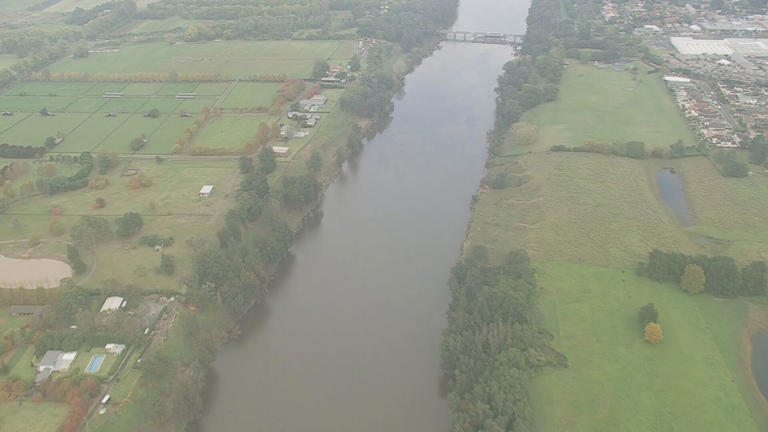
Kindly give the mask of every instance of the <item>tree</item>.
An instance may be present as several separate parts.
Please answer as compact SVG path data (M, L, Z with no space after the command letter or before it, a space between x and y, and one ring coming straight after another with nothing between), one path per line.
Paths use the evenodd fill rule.
M239 161L239 167L241 174L245 175L251 173L255 171L255 167L251 158L247 156L240 156Z
M76 58L84 58L88 56L89 54L88 46L86 44L82 43L77 45L73 52L73 57Z
M139 151L141 149L146 145L148 141L145 134L142 133L140 136L135 138L131 140L130 145L131 149L135 152L135 151Z
M751 162L755 164L760 165L764 164L768 158L768 138L764 135L761 134L756 136L752 139L749 147L750 153L750 158Z
M99 197L95 200L93 208L96 209L101 209L105 207L106 206L106 202L104 198L100 197Z
M44 143L44 146L49 150L56 146L56 138L51 136L47 137Z
M98 245L112 240L113 236L108 219L92 216L82 216L70 229L70 235L74 243L82 247L93 249Z
M681 280L681 288L685 291L694 294L702 292L705 287L706 279L704 271L699 265L693 264L688 264L685 268L685 270Z
M170 276L175 273L175 258L173 255L161 253L161 260L159 268L159 272L166 275Z
M350 71L355 72L359 71L361 66L360 59L357 55L355 55L350 59L349 63Z
M291 176L282 178L282 201L288 205L298 207L309 203L318 198L321 186L313 176L309 175L302 175L300 176Z
M314 150L309 158L306 163L306 167L311 173L316 174L321 170L323 163L321 154L316 150Z
M139 232L143 226L143 221L140 214L133 212L126 213L115 221L117 227L116 230L116 234L120 237L127 237L135 234Z
M763 261L757 261L749 264L741 269L741 294L749 296L765 295L765 294L768 289L768 265Z
M322 59L316 61L313 68L312 75L312 79L319 79L324 77L329 73L330 67L327 61Z
M644 336L645 340L651 343L656 344L660 343L663 339L663 332L661 327L658 323L652 322L645 325Z
M159 110L156 108L152 108L145 116L149 118L154 118L152 119L159 118L160 114Z
M638 321L642 327L646 327L650 323L654 323L658 321L658 312L653 303L649 303L642 307L641 307L638 313Z
M263 174L267 175L273 172L276 168L276 163L273 151L267 146L263 146L259 154L259 169Z

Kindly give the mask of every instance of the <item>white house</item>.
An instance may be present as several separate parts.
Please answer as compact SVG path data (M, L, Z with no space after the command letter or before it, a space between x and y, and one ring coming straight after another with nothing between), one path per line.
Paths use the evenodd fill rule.
M203 185L200 190L199 195L201 197L208 197L213 193L215 185Z
M107 353L115 355L119 355L125 350L126 346L123 344L110 343L105 345L104 349L108 352Z

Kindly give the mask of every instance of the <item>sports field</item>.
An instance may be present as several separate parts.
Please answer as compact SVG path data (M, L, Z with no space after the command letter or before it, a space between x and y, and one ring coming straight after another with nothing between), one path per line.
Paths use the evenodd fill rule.
M169 44L160 42L122 45L119 52L94 53L83 59L66 58L50 66L50 71L55 72L82 72L107 74L116 73L156 72L203 73L219 73L230 78L245 78L252 75L267 74L283 74L287 76L305 78L310 76L313 65L317 59L326 59L346 62L355 54L356 41L349 41L239 41Z
M522 120L540 126L540 140L535 149L547 149L553 145L578 146L589 140L608 143L632 141L644 141L648 149L659 148L667 149L680 138L687 145L694 145L696 141L659 76L655 74L647 74L647 67L638 63L638 74L620 72L610 68L599 69L591 65L571 64L567 68L562 80L558 100L554 103L542 105L526 113Z

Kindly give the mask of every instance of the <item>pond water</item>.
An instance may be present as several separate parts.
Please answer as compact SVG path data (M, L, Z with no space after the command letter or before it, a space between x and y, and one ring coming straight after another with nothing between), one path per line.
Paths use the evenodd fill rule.
M694 220L692 211L688 205L685 195L682 178L672 168L665 168L660 170L656 174L656 178L660 193L666 204L670 206L677 216L680 222L684 226L693 226Z
M16 288L21 287L31 289L39 287L48 288L54 288L59 286L61 280L72 276L72 269L66 262L53 259L25 259L11 258L0 255L0 288Z
M440 397L440 340L450 295L447 283L452 266L458 257L470 214L469 203L482 177L487 153L486 135L494 120L496 80L504 63L512 59L511 46L446 43L407 77L404 95L396 101L392 122L384 132L369 142L358 159L349 163L325 195L319 219L302 233L266 300L243 319L241 337L224 348L215 363L215 375L207 399L207 409L201 421L191 429L204 431L245 430L302 432L341 431L448 431L450 418L447 402ZM461 3L459 24L462 30L524 32L528 0L466 0Z
M761 392L766 399L768 399L768 332L760 331L755 334L753 338L752 361L752 371L756 382Z

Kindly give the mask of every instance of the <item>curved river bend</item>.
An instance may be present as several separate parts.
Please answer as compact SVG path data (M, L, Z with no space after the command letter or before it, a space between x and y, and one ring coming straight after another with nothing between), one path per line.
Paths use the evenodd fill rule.
M407 77L404 97L396 102L393 119L387 130L368 143L365 150L326 191L320 220L302 233L265 303L255 308L243 319L241 337L224 348L215 364L215 374L203 419L192 429L203 431L421 431L446 431L450 420L446 402L439 395L440 337L450 296L447 285L450 269L458 255L469 217L469 202L482 176L486 152L486 135L494 120L494 88L503 64L512 58L510 46L446 43ZM456 30L523 33L528 4L527 0L463 0Z

